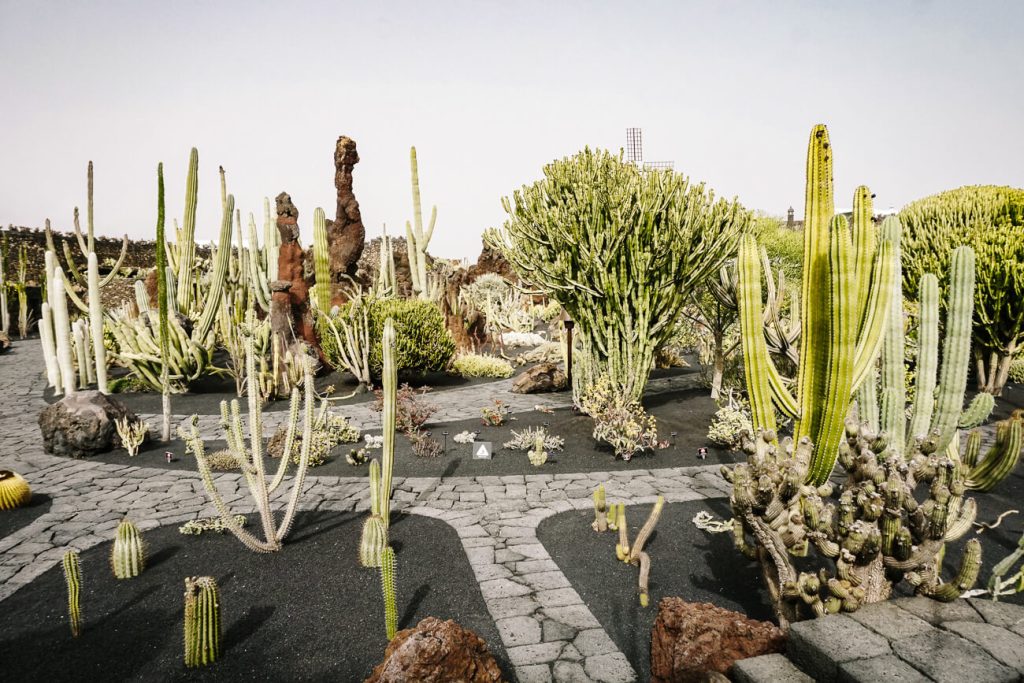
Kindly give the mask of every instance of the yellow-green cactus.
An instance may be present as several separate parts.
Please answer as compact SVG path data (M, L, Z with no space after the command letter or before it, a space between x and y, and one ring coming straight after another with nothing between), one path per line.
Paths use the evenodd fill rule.
M0 470L0 510L10 510L27 505L31 499L31 488L25 479L15 472L8 470Z
M190 668L209 665L219 657L221 644L221 620L219 606L219 590L213 577L205 576L185 578L185 607L184 611L185 665Z
M118 526L111 553L111 563L114 575L119 579L133 578L139 575L145 567L146 553L145 544L137 527L125 517Z

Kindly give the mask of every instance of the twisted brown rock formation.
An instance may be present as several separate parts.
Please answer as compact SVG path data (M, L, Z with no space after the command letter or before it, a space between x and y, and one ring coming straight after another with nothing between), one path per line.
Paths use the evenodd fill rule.
M273 285L271 318L274 331L287 340L294 338L301 339L318 349L316 336L309 304L309 286L306 279L303 250L299 242L298 210L287 193L283 192L276 197L277 228L281 239L279 250L277 283ZM283 329L286 321L290 324L290 330ZM291 283L288 288L282 283Z
M329 247L329 259L332 282L343 282L348 277L355 277L358 261L363 251L365 238L365 229L362 222L359 204L353 192L353 167L360 161L355 141L346 136L340 136L337 141L334 155L335 171L335 183L337 194L336 216L333 221L327 220L327 232Z

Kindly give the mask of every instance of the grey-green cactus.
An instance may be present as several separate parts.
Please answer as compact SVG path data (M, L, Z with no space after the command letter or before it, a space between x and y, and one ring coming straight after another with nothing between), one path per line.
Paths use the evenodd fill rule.
M393 550L389 545L381 552L380 573L385 615L386 634L389 641L393 639L397 630L396 581L396 570L395 555Z
M595 519L592 525L595 531L603 532L608 530L608 511L606 503L606 492L603 484L600 484L594 492L593 496Z
M204 576L185 578L184 609L184 636L185 642L184 653L185 665L190 668L209 665L219 658L221 646L221 620L218 587L213 577Z
M144 570L146 559L146 547L138 528L125 517L118 525L111 553L111 564L114 575L119 579L127 579L136 577Z
M388 544L388 530L380 516L375 514L366 519L363 526L360 540L359 559L361 566L368 568L379 567L381 562L381 554Z
M406 222L406 229L407 246L413 290L415 294L421 298L429 298L426 261L427 257L427 248L436 225L437 210L436 206L432 207L429 225L424 231L420 194L417 157L415 146L410 149L410 160L412 179L412 190L414 223Z
M323 208L317 207L314 212L313 245L315 283L312 293L312 300L319 312L328 313L331 307L331 284L329 254L329 244L327 234L325 214Z
M63 557L62 566L67 589L68 611L70 628L73 637L77 637L81 634L82 622L82 616L80 607L81 575L79 553L75 550L68 550Z

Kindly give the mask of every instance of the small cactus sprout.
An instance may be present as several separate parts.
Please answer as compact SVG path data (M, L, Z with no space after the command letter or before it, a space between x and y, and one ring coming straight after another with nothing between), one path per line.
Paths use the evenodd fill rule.
M539 431L536 438L534 449L528 451L528 458L532 465L539 467L543 465L547 460L548 454L544 449L545 434L543 431Z
M78 637L81 631L82 619L80 607L81 574L79 556L77 550L69 550L64 554L62 565L67 588L69 623L73 637Z
M137 419L133 420L127 416L115 420L115 427L122 444L131 458L137 455L140 447L143 443L148 435L149 425L144 421Z
M26 480L18 474L9 470L0 470L0 510L10 510L27 505L31 499L31 489Z
M111 554L111 563L114 575L119 579L127 579L136 577L143 571L145 564L145 544L137 527L125 517L118 526Z
M185 579L185 608L184 623L185 645L185 663L188 668L208 665L216 660L220 653L221 624L219 606L219 593L214 577L190 577Z
M381 566L381 555L388 542L388 531L379 515L373 515L364 522L360 543L359 558L361 566L368 568Z
M381 584L384 602L386 634L389 641L393 639L397 630L396 584L395 575L396 570L395 561L395 553L389 545L381 552L380 561Z
M618 504L612 503L608 508L607 520L606 521L608 529L614 531L618 531L618 507L625 504Z
M602 483L595 490L593 494L595 516L595 521L591 524L595 531L602 532L608 530L608 524L605 489Z
M624 561L628 561L630 549L628 537L628 528L626 522L624 502L618 506L617 526L619 533L619 542L616 546L616 555L619 560Z

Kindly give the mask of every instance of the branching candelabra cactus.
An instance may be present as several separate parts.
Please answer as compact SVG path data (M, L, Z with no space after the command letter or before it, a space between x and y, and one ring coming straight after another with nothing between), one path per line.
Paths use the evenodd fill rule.
M406 222L407 248L413 289L415 294L421 298L430 298L427 274L427 247L431 239L436 223L437 211L436 205L432 207L429 225L424 232L421 203L416 150L413 146L410 151L411 176L414 223Z
M111 552L111 564L113 572L116 578L121 579L133 578L139 575L145 567L146 555L146 547L138 528L125 517L118 525L115 538Z
M79 553L75 550L68 550L63 557L62 565L67 591L69 624L73 638L81 634L82 622L82 616L80 607L81 575Z
M219 598L219 590L214 577L205 576L185 578L184 638L185 642L184 657L186 666L190 668L211 664L219 657L221 645L221 622Z
M305 370L303 401L303 427L300 458L287 507L279 524L270 505L270 495L282 484L290 457L281 457L277 472L268 485L265 467L263 425L260 396L256 382L248 382L249 432L249 449L245 445L242 423L236 401L229 414L227 402L221 402L221 415L230 415L226 431L228 449L238 461L259 515L264 536L260 538L243 528L237 523L216 487L207 457L204 444L197 427L197 416L193 416L189 431L181 430L181 435L195 455L206 490L228 529L249 549L258 552L273 552L281 549L282 543L292 526L309 461L313 438L315 393L311 369L307 363ZM285 453L290 453L297 426L299 391L297 387L292 392L290 418L286 433ZM252 377L256 375L255 356L250 338L248 342L248 375Z

